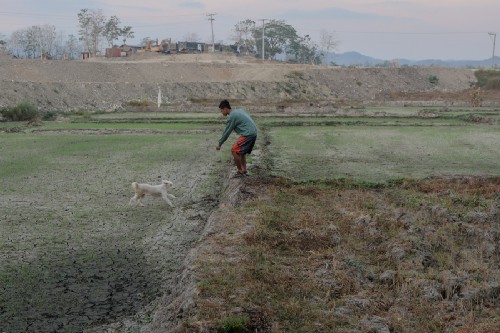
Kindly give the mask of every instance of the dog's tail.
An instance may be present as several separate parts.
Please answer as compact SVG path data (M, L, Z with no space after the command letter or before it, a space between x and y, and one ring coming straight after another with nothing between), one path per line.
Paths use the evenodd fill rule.
M138 183L137 182L133 182L132 185L132 189L133 187L134 191L136 191L138 187Z

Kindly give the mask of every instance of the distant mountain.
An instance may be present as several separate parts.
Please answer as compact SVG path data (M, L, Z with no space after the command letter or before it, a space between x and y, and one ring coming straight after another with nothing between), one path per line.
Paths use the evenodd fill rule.
M492 58L482 60L449 60L431 59L421 60L397 59L397 64L400 66L417 66L428 67L432 66L437 67L478 68L491 68L492 64ZM393 64L393 60L387 60L379 59L364 55L354 51L341 53L329 53L326 58L326 63L334 63L340 66L364 66L368 67L379 66L389 66ZM496 67L500 66L500 57L495 56L494 62Z
M351 51L352 52L338 53L329 53L326 58L327 63L334 63L340 66L370 66L383 65L387 60L378 59L363 55L357 52Z

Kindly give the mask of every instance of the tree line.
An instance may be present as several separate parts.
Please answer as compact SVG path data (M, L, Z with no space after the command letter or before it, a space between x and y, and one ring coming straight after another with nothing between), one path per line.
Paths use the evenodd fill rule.
M108 46L112 47L115 40L121 38L125 39L134 37L132 27L128 26L120 27L120 19L116 16L112 16L108 18L99 10L83 9L77 14L79 25L78 37L72 34L65 36L61 33L57 33L55 26L49 24L32 26L14 31L7 40L0 35L0 47L7 50L11 54L16 57L23 58L38 58L43 56L53 59L62 59L66 57L69 59L77 59L82 51L86 51L90 53L94 56L98 54L101 48L101 42L106 42Z
M124 45L128 38L134 38L134 33L131 26L121 26L121 20L116 16L106 17L101 10L81 9L77 15L79 24L78 37L71 34L66 36L61 33L57 33L55 26L51 25L33 26L14 31L8 39L0 35L0 48L6 49L13 56L21 58L36 58L44 56L53 59L77 59L82 51L88 52L95 57L105 45L112 47L120 40ZM294 27L288 24L283 20L270 20L259 26L251 18L239 22L233 27L231 38L234 42L234 46L242 53L268 59L277 59L300 63L309 63L316 64L321 63L327 53L335 49L338 43L333 33L322 29L319 44L315 42L309 35L300 36Z
M235 43L247 53L254 53L259 57L263 56L267 59L276 59L277 56L282 56L282 59L292 62L317 64L321 63L327 52L333 51L337 47L338 43L333 32L322 29L319 44L313 41L310 35L300 36L295 28L287 23L283 20L269 20L258 27L252 19L247 19L237 23L233 29Z

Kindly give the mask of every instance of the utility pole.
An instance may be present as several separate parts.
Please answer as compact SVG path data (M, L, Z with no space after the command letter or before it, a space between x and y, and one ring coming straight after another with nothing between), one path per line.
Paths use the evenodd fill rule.
M495 52L496 36L496 32L489 32L488 34L491 36L493 36L493 47L492 64L492 68L496 67L495 66L494 64L495 56Z
M265 45L264 41L265 39L265 23L266 19L261 19L262 23L262 58L263 62L265 59L265 49L264 51Z
M211 22L212 39L212 52L215 52L214 33L213 28L213 21L216 20L212 17L217 14L212 13L206 15L210 17L209 19Z

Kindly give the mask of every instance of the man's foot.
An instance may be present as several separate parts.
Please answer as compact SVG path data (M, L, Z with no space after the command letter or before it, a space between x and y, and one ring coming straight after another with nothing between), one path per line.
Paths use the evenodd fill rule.
M234 178L244 178L246 175L243 173L238 171L233 177Z

